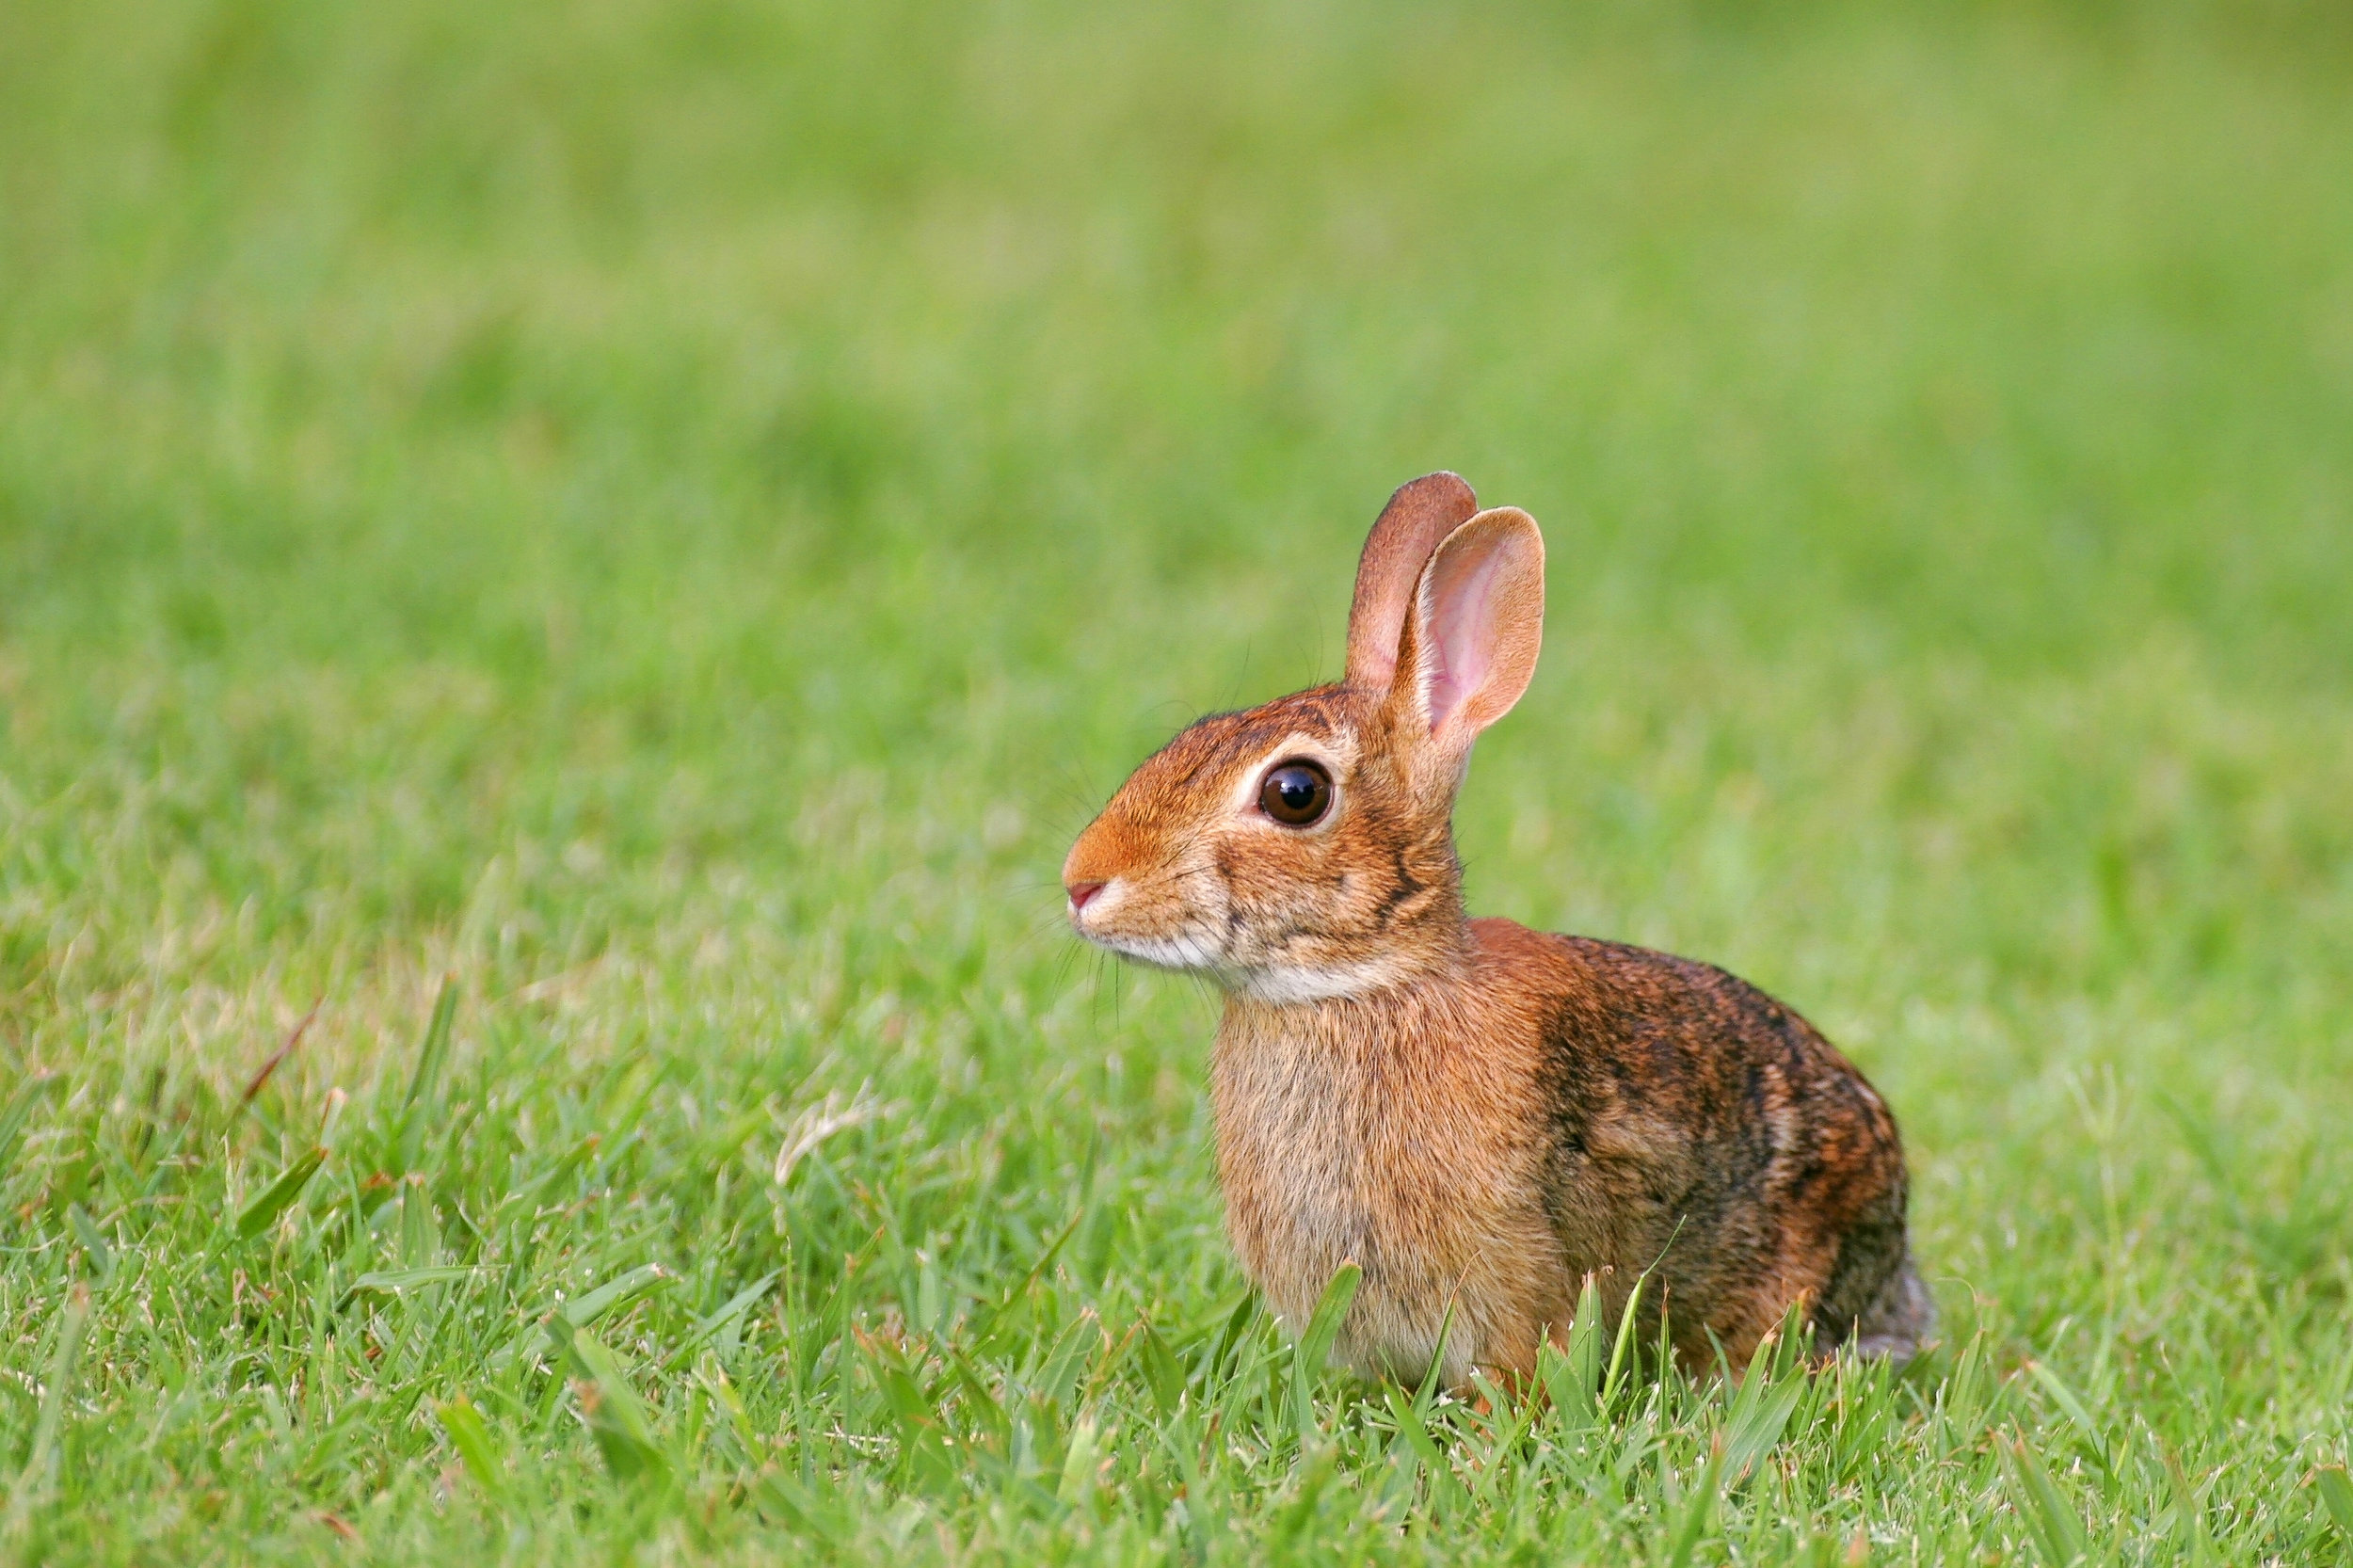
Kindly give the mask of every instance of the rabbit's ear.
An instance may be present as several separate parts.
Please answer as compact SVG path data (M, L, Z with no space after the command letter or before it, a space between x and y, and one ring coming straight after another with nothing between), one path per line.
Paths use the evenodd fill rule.
M1371 530L1361 556L1349 624L1346 678L1348 684L1378 692L1390 686L1397 664L1401 638L1418 580L1440 541L1473 516L1478 506L1472 488L1455 473L1441 472L1416 478L1395 491Z
M1514 507L1482 511L1444 537L1423 570L1401 643L1390 700L1446 754L1464 758L1477 734L1509 712L1524 693L1533 674L1541 646L1544 605L1544 546L1540 531L1530 515Z

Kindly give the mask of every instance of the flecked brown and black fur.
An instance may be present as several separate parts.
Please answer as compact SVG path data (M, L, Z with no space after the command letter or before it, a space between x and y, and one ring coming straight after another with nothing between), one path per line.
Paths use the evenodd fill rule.
M1801 1304L1821 1346L1907 1357L1933 1324L1933 1306L1907 1256L1905 1166L1892 1116L1864 1078L1800 1016L1720 968L1643 950L1464 917L1449 814L1473 738L1516 701L1533 665L1542 616L1542 545L1532 521L1510 508L1480 513L1460 479L1434 474L1400 489L1375 528L1359 572L1346 680L1194 724L1141 766L1074 847L1064 869L1074 923L1087 938L1143 961L1212 975L1228 993L1210 1075L1229 1234L1244 1267L1286 1321L1303 1323L1336 1269L1353 1259L1365 1275L1335 1351L1362 1370L1415 1381L1441 1355L1446 1381L1530 1372L1543 1340L1563 1333L1589 1275L1613 1313L1647 1271L1642 1314L1691 1365L1745 1364L1763 1335ZM1279 824L1255 804L1269 769L1304 760L1336 782L1329 813L1306 827Z

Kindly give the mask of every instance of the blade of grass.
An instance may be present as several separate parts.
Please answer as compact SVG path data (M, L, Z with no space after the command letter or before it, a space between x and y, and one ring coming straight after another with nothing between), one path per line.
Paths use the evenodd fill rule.
M2327 1512L2338 1531L2349 1544L2353 1544L2353 1479L2349 1479L2346 1466L2326 1466L2316 1472L2315 1482Z
M1613 1407L1618 1394L1624 1385L1636 1332L1638 1308L1648 1277L1647 1272L1638 1278L1625 1302L1613 1343L1597 1406L1598 1411L1606 1416Z
M1602 1371L1599 1334L1602 1309L1597 1282L1590 1272L1584 1279L1566 1345L1548 1362L1546 1390L1555 1407L1575 1431L1595 1424Z
M2066 1568L2086 1559L2089 1551L2088 1536L2080 1517L2039 1458L2023 1439L2013 1438L2003 1449L2010 1461L2022 1511L2039 1549L2050 1568Z
M328 1152L325 1147L314 1145L293 1162L261 1192L247 1202L234 1218L233 1232L239 1241L250 1241L267 1231L296 1200L322 1165Z
M1163 1417L1173 1414L1185 1392L1186 1379L1183 1368L1147 1316L1139 1316L1141 1337L1138 1358L1155 1407Z
M1765 1383L1764 1368L1753 1365L1748 1379L1743 1382L1741 1405L1725 1424L1725 1484L1737 1487L1778 1443L1807 1389L1802 1374L1786 1379L1754 1400L1748 1399L1750 1386Z
M2052 1399L2077 1432L2088 1451L2105 1472L2113 1468L2105 1436L2085 1402L2056 1372L2041 1361L2028 1361L2026 1370Z
M459 995L456 975L445 975L421 1045L418 1060L401 1110L400 1170L414 1171L421 1158L424 1135L431 1119L425 1113L436 1094L453 1031Z
M668 1475L669 1466L643 1402L614 1352L587 1330L571 1322L559 1312L549 1314L544 1325L548 1340L573 1373L582 1415L610 1471L623 1480L656 1479Z
M676 1282L678 1275L657 1263L648 1263L632 1269L603 1285L566 1301L556 1311L567 1320L577 1327L587 1327L622 1306Z
M1414 1409L1425 1416L1433 1406L1442 1385L1445 1353L1450 1336L1457 1307L1456 1302L1450 1298L1441 1320L1440 1328L1424 1378L1417 1387L1413 1402Z
M1475 1505L1483 1507L1494 1499L1513 1467L1508 1461L1516 1452L1530 1428L1543 1413L1545 1400L1539 1390L1529 1389L1522 1391L1509 1427L1488 1448L1472 1498ZM1490 1408L1499 1410L1505 1408L1509 1395L1480 1378L1481 1390L1489 1390Z
M1292 1390L1295 1420L1303 1447L1312 1442L1318 1431L1314 1408L1314 1390L1344 1319L1361 1282L1363 1270L1353 1260L1343 1262L1329 1281L1294 1351Z
M419 1057L403 1102L404 1111L411 1110L428 1099L436 1089L452 1032L458 1000L457 983L454 973L444 976L420 1048Z
M53 1480L65 1407L92 1307L88 1287L77 1281L68 1293L27 1456L12 1490L10 1509L10 1535L19 1535L31 1510L48 1497Z
M1077 1507L1091 1495L1095 1480L1100 1433L1096 1416L1091 1413L1078 1419L1073 1428L1056 1490L1057 1500L1066 1507Z
M362 1294L400 1295L430 1286L472 1279L486 1272L479 1266L458 1265L438 1265L374 1271L361 1274L346 1285L338 1299L339 1306Z
M969 1337L974 1344L986 1344L1004 1316L1048 1267L1078 1229L1086 1213L1083 1205L1047 1245L1023 1277L984 1314L977 1319L969 1332Z
M435 1404L433 1413L471 1478L489 1500L504 1505L506 1499L506 1480L503 1454L485 1419L469 1399L461 1395Z
M68 1205L67 1218L83 1247L93 1276L102 1288L111 1280L114 1265L111 1248L105 1235L78 1202Z
M2173 1446L2160 1438L2158 1444L2169 1484L2174 1496L2179 1528L2187 1536L2184 1560L2193 1568L2203 1568L2214 1560L2214 1548L2204 1512L2204 1499L2189 1478Z
M4 1111L0 1111L0 1170L7 1170L12 1158L16 1142L38 1103L65 1083L63 1075L49 1073L30 1077L21 1084Z
M1395 1385L1385 1388L1385 1399L1400 1439L1431 1480L1433 1512L1441 1519L1450 1517L1467 1496L1459 1477L1429 1431L1425 1408L1417 1400L1408 1400Z
M782 1272L774 1271L738 1292L721 1306L701 1320L664 1360L663 1368L665 1372L674 1369L691 1353L746 1312L769 1292Z
M1257 1315L1259 1304L1255 1292L1245 1290L1231 1311L1227 1314L1219 1334L1210 1346L1206 1358L1195 1370L1206 1381L1214 1381L1223 1371L1228 1361L1237 1355L1238 1349Z
M1709 1527L1721 1487L1725 1460L1725 1445L1720 1433L1712 1444L1708 1458L1688 1496L1683 1516L1671 1542L1668 1559L1671 1568L1687 1568Z

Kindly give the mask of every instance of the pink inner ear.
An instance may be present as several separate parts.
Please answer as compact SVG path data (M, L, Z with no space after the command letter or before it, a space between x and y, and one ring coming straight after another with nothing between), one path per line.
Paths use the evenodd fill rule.
M1429 622L1434 657L1429 683L1429 715L1433 733L1449 716L1484 686L1493 670L1497 642L1497 619L1491 601L1503 568L1505 550L1488 548L1464 573L1444 573L1445 581L1433 583L1433 599Z

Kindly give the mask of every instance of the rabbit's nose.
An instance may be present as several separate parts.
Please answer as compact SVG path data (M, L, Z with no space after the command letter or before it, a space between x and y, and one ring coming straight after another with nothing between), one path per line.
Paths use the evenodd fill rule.
M1105 883L1098 881L1080 881L1068 884L1066 890L1074 912L1080 910L1104 888Z

